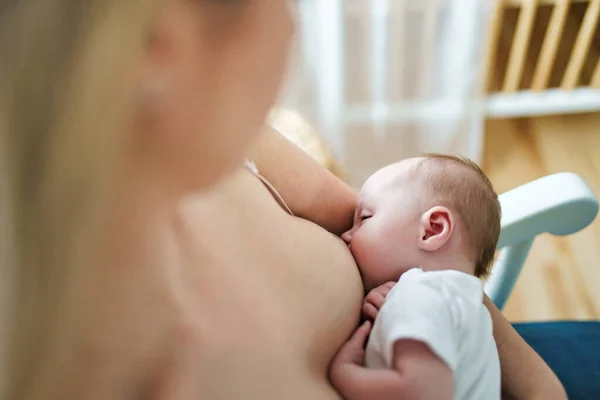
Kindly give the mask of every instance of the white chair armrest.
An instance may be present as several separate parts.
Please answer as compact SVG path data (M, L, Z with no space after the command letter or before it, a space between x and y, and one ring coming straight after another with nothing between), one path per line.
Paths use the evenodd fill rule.
M587 227L595 218L599 210L598 200L584 180L578 175L571 173L559 173L541 178L516 188L499 196L502 209L501 232L497 248L502 250L485 285L485 292L500 310L502 309L512 291L535 236L544 233L556 235L569 235Z
M596 217L599 207L598 200L584 180L578 175L571 173L559 173L546 176L518 187L499 196L502 209L501 232L498 245L498 249L528 240L542 233L550 233L554 235L567 235L572 234L588 226Z

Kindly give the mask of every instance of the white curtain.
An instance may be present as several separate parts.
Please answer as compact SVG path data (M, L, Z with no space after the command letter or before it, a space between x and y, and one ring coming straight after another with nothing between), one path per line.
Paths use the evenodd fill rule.
M460 153L480 163L483 131L482 70L489 4L490 0L298 0L297 5L297 40L288 81L282 97L282 106L299 111L322 135L347 171L351 185L359 186L367 176L385 164L430 151Z

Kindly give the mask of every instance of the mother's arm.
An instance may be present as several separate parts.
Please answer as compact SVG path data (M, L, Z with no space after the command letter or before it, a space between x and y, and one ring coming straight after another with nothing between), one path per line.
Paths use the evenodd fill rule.
M260 172L279 192L295 215L311 221L333 233L339 235L351 228L355 204L355 194L350 187L324 168L303 151L271 127L265 127L256 143L250 151L249 156L256 164Z
M341 233L351 226L356 194L349 187L323 168L309 156L271 128L266 128L250 154L265 177L270 180L279 191L295 214L318 224L335 233ZM561 400L567 398L561 383L552 371L534 351L518 334L491 301L486 297L484 302L492 317L494 329L494 336L498 347L502 370L502 388L504 398L523 400Z
M522 339L489 298L485 295L484 302L492 317L494 333L494 337L498 348L501 365L502 377L503 399L559 400L568 399L562 385L554 373L535 351Z

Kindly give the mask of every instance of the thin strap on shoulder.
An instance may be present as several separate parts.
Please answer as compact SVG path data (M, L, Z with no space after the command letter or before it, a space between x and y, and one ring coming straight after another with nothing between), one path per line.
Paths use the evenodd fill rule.
M250 170L253 174L258 175L259 173L258 169L255 163L254 162L247 159L245 159L245 167Z
M260 174L258 169L255 163L247 159L245 161L245 167L254 175L260 180L269 191L281 207L292 216L294 215L293 213L283 198L274 186L264 177Z

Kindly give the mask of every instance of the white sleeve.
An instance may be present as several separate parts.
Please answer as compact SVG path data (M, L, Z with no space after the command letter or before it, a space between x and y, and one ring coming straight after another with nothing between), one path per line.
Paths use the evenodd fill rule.
M402 339L411 339L423 342L442 360L455 372L458 361L458 355L457 342L459 327L447 298L436 288L419 279L412 279L408 281L400 281L387 296L386 300L377 317L370 336L367 353L375 351L384 359L387 367L393 367L393 347L395 342Z

